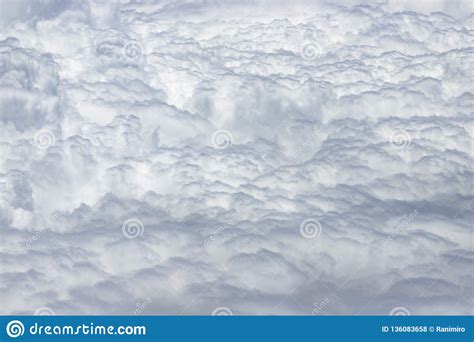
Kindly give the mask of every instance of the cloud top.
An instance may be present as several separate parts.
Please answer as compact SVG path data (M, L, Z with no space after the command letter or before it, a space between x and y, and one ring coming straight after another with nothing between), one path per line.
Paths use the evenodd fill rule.
M472 16L467 2L426 2L382 1L372 5L349 2L254 2L75 2L17 2L1 15L0 60L0 256L0 309L3 314L31 314L40 309L59 314L209 314L220 312L239 314L349 315L384 314L400 310L414 314L471 314L473 276L466 271L473 261L472 234L473 205L472 172L473 45Z

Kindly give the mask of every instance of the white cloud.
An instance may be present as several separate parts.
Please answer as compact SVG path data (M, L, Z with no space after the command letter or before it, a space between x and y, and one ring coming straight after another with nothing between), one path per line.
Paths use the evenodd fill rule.
M472 275L466 272L474 257L470 239L474 197L472 190L472 32L462 13L467 14L468 3L458 2L460 9L441 1L422 8L396 0L369 6L342 2L338 7L324 2L271 3L199 2L136 3L70 2L62 4L52 1L41 10L35 4L21 3L2 14L0 50L0 226L2 230L0 278L2 313L32 314L44 306L59 314L211 314L215 308L226 307L234 314L385 314L401 306L415 314L468 314L472 307ZM300 230L302 223L318 221L316 235ZM135 222L138 234L123 231L126 222Z

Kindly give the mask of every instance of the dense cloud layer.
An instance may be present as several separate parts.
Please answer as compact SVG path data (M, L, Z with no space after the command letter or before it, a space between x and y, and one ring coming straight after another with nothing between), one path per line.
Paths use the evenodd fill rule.
M192 1L142 2L63 1L7 2L0 23L0 308L2 314L244 314L472 314L473 258L472 223L474 207L472 159L474 40L472 5L463 1L429 2L381 1L370 6L342 0L338 6L322 2L246 2Z

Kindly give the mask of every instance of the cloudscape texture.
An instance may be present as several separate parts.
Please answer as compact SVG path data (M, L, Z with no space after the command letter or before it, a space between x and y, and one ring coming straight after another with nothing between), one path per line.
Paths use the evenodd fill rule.
M474 17L471 1L374 1L367 4L350 1L42 1L1 0L0 23L0 314L275 315L472 314L474 194L472 165L474 41Z

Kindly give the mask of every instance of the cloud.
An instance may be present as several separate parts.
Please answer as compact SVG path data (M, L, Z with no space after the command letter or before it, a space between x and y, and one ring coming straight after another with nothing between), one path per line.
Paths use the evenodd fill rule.
M31 314L44 307L58 314L209 314L221 307L238 314L388 314L399 307L413 314L469 314L472 307L472 276L465 271L472 261L471 224L473 216L472 168L473 36L466 16L468 3L458 2L461 11L442 1L423 6L391 1L368 5L345 2L337 6L322 2L257 2L253 4L230 2L103 3L57 2L32 3L20 3L3 14L0 44L0 143L1 313L6 314Z

